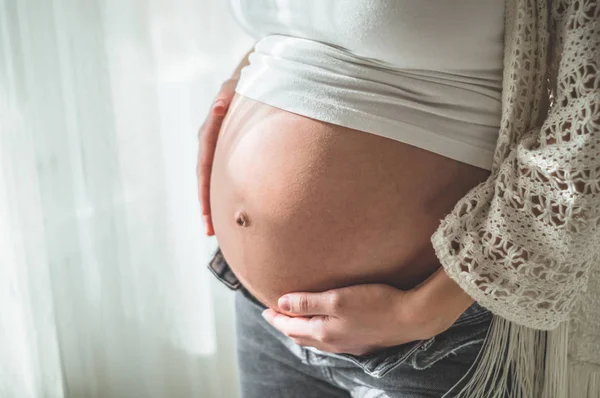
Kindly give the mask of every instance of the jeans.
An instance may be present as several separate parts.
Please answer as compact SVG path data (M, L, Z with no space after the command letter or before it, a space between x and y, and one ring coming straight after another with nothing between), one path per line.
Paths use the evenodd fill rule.
M237 280L219 250L209 266L215 275L236 293L236 325L239 373L243 398L317 398L342 397L369 398L381 397L400 398L453 397L469 379L491 323L492 314L476 303L469 307L448 330L427 340L422 340L387 348L372 354L360 356L324 352L311 347L301 347L262 319L261 313L266 307L251 295Z

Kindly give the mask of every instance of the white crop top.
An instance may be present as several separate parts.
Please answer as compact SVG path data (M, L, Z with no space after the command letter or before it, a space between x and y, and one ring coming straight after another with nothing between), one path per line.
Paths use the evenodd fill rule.
M236 89L239 94L284 110L327 122L394 139L481 168L490 170L500 124L503 56L504 1L500 0L257 0L231 0L233 11L239 23L258 41Z

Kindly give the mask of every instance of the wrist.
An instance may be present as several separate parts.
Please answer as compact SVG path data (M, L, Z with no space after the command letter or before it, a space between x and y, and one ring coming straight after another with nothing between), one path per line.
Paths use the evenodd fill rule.
M448 329L475 300L460 288L446 273L441 267L432 275L419 285L407 292L405 306L410 309L414 322L420 325L422 330L422 334L421 339L430 338Z
M394 320L394 327L390 329L395 333L391 338L392 340L400 336L395 331L401 330L404 332L401 335L403 341L392 341L393 344L387 344L390 346L402 344L410 341L425 340L433 336L430 330L431 328L429 316L423 312L425 310L419 300L415 300L414 294L410 291L404 291L400 290L398 299L393 302L392 309L393 313L389 316Z

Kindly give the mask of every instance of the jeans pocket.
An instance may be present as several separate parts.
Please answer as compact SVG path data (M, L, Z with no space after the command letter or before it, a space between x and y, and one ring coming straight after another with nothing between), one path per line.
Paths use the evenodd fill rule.
M469 357L465 361L471 360L475 361L485 339L491 323L492 318L492 314L475 302L450 328L427 341L427 345L413 355L410 360L410 364L414 369L421 370L429 368L450 355L458 355L462 354Z

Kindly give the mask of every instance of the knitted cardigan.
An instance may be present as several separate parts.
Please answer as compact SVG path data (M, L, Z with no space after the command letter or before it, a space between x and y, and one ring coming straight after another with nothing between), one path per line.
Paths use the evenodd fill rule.
M480 304L494 313L494 319L471 379L459 396L466 397L570 397L600 397L600 18L600 0L506 0L505 17L505 45L501 127L490 176L461 199L445 218L431 238L436 253L448 275Z

